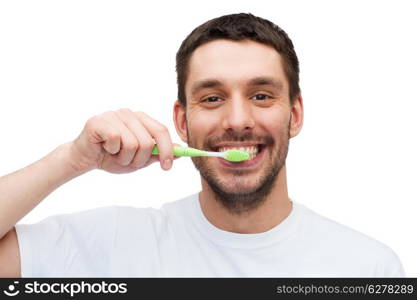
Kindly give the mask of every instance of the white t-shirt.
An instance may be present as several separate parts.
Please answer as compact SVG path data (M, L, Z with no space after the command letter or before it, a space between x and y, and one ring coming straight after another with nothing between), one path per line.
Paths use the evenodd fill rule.
M22 277L29 277L404 277L404 271L400 261L395 253L385 245L369 237L317 214L300 203L293 201L293 208L289 216L278 225L266 232L254 234L241 234L224 231L211 224L203 215L197 193L186 198L163 205L160 209L123 207L117 206L95 209L73 214L52 216L37 224L26 225L18 224L16 228L20 250Z

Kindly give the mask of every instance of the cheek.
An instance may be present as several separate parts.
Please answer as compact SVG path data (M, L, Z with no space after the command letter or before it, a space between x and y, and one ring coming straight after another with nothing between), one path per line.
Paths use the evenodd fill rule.
M190 134L195 138L204 138L212 132L215 131L218 126L219 122L218 115L214 114L199 112L201 113L190 114L188 117L188 126Z
M289 114L283 112L283 111L276 110L272 111L272 110L267 112L265 111L256 115L256 126L260 128L261 130L269 133L274 136L278 136L282 135L282 133L287 131L289 122Z

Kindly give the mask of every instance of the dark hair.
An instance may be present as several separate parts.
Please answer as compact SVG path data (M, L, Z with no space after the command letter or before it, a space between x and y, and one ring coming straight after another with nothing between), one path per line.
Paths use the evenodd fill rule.
M176 63L178 94L178 99L183 106L186 107L185 85L188 73L188 64L191 55L196 48L205 43L215 40L222 39L226 39L238 41L248 39L274 47L278 53L282 56L284 72L289 83L289 93L291 104L295 96L300 92L299 83L299 63L292 42L286 33L279 27L273 23L265 19L249 14L241 13L222 16L208 21L194 29L186 38L182 43L176 55Z

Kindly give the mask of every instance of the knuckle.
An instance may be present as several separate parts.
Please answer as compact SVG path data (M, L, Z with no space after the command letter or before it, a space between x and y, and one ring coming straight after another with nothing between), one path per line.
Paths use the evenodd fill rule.
M90 130L95 128L97 123L101 121L101 120L100 116L94 116L90 118L89 118L86 123L85 127Z
M167 134L168 132L168 131L167 127L161 124L162 125L158 125L156 128L156 129L157 134L164 135L162 134Z
M142 111L136 111L135 114L140 117L146 114Z
M103 113L100 115L99 115L102 119L111 120L114 116L118 115L116 113L116 111L115 111L109 110L111 111L107 111Z
M137 111L134 113L138 118L143 119L148 119L150 118L148 114L143 111Z
M112 111L107 111L103 113L100 115L103 117L114 115L113 114L116 112Z
M120 139L121 136L120 133L119 133L115 131L112 131L108 133L108 139L112 141Z
M141 148L145 151L152 151L150 150L154 147L154 143L151 141L145 141L141 143Z
M136 142L129 142L127 143L126 143L124 148L129 151L133 151L137 150L138 146L138 143Z
M122 108L117 111L123 114L126 114L131 113L131 110L127 108Z

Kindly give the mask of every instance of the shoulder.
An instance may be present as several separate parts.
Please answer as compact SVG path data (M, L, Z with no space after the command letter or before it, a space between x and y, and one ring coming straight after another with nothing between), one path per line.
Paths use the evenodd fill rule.
M303 217L300 228L304 236L309 242L313 249L317 249L326 255L351 262L372 269L376 276L381 275L399 276L403 275L403 271L401 263L395 252L387 245L365 234L317 213L310 209L302 205L298 204L300 210L302 210Z
M336 242L344 244L355 243L356 246L360 245L363 247L377 248L386 250L387 246L373 238L350 227L320 214L312 210L301 204L297 204L303 216L302 221L302 229L316 237L321 236L324 240Z
M68 230L73 230L77 228L81 228L85 231L93 228L110 226L116 222L117 212L117 207L112 206L108 207L101 207L82 211L63 214L52 215L34 224L21 224L15 225L19 232L29 232L33 231L33 234L43 234L44 231L52 233L53 232L59 233L59 231Z

